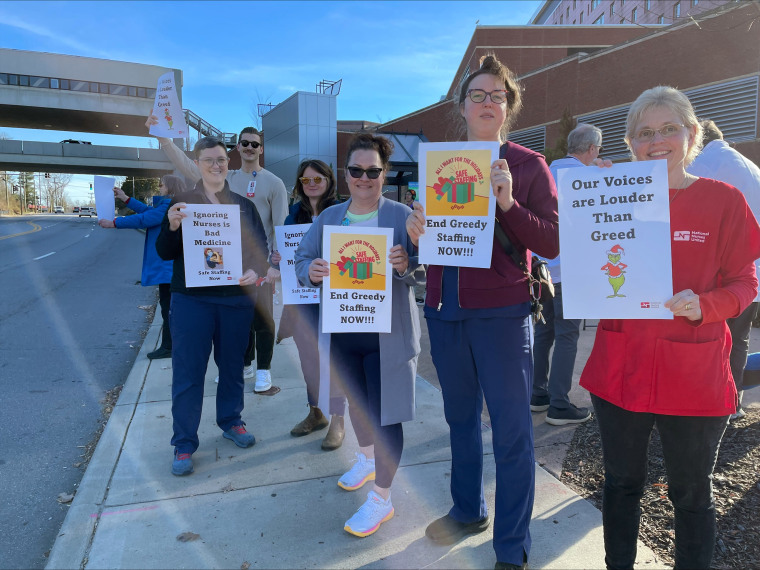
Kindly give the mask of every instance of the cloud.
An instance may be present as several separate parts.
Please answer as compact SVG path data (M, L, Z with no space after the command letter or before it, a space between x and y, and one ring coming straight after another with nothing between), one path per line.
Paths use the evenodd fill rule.
M107 57L106 53L102 51L93 49L91 44L80 42L72 38L58 30L50 30L39 25L27 22L19 18L4 11L0 10L0 27L7 26L45 38L53 41L84 54L93 55L100 57Z

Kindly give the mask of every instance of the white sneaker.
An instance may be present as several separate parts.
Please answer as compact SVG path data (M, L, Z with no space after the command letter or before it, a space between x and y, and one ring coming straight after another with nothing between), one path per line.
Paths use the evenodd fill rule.
M255 375L255 368L253 364L244 367L244 379L250 379L254 377Z
M272 386L271 374L269 370L257 370L255 375L256 377L256 381L254 387L254 392L264 392L270 389Z
M392 505L390 495L386 501L374 491L369 491L367 500L349 520L345 523L344 530L356 536L365 537L370 535L377 531L382 523L391 519L394 515L394 509Z
M375 479L375 459L369 459L362 453L355 453L357 460L350 470L340 477L337 485L347 491L353 491L358 489L366 483Z

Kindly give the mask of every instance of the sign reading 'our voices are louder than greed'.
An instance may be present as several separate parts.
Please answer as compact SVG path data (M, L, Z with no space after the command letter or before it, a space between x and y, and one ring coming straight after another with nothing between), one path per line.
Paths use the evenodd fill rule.
M419 259L421 263L467 267L490 267L492 249L496 200L491 190L490 177L491 164L498 158L499 146L497 142L460 142L456 143L423 143L419 144L420 202L424 208L426 223L425 233L419 239Z
M323 254L329 265L329 276L324 278L322 306L322 332L338 333L345 332L370 332L387 333L391 332L392 286L392 268L388 258L393 236L393 228L386 228L325 226L323 236Z

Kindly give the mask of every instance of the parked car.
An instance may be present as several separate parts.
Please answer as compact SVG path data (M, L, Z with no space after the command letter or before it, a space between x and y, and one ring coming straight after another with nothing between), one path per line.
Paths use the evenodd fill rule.
M91 217L96 214L95 213L95 209L92 207L84 206L86 207L81 207L78 214L78 217L87 216L87 217Z
M56 214L60 213L61 214L65 213L64 210L65 209L61 206L55 206L54 209L54 213Z
M71 139L61 140L61 144L82 144L91 145L92 143L88 141L84 141Z
M80 207L75 206L72 211L74 212L72 213L79 213L80 209Z

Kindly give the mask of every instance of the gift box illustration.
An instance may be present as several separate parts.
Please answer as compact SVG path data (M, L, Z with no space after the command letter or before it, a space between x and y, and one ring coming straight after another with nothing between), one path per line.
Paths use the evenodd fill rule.
M457 204L464 204L474 201L475 197L475 184L472 182L456 182L454 177L447 178L439 177L439 181L433 186L437 194L436 199L440 200L445 196L447 202Z
M350 257L342 256L340 261L337 262L337 266L340 271L340 275L343 275L348 272L351 278L366 280L372 277L372 262L368 261L358 262L354 256Z

